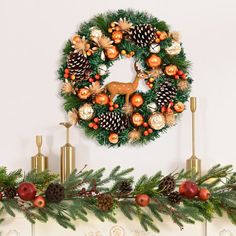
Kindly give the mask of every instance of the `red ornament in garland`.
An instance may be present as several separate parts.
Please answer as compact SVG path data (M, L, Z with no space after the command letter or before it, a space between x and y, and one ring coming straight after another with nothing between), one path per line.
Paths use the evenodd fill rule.
M185 197L191 199L198 195L199 191L197 184L191 181L186 181L184 182L180 185L179 190L180 194Z
M202 188L199 190L198 197L201 201L207 201L210 197L211 196L210 191L206 188Z
M138 194L137 196L136 194L135 200L137 204L138 205L142 207L145 207L149 205L150 201L150 197L146 194Z
M1 191L0 194L0 201L2 201L3 195Z
M17 191L18 193L18 194L22 200L29 201L34 199L36 195L37 190L36 189L35 185L32 183L26 182L24 182L20 184Z
M45 198L41 196L38 196L34 199L33 204L34 206L38 208L44 208L46 204L46 199Z

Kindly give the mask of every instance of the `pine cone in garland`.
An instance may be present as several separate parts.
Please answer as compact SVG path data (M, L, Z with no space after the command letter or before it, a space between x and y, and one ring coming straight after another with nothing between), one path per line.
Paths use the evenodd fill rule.
M122 113L112 112L108 112L101 114L99 117L100 127L112 132L119 133L128 128L129 122L128 116Z
M65 190L63 186L57 183L55 184L51 183L47 188L45 192L46 199L50 202L59 203L61 201L65 198Z
M84 80L88 79L88 77L87 75L90 68L90 65L88 60L83 54L79 53L70 53L67 59L67 68L69 69L70 75L74 75L76 80Z
M164 195L168 195L169 194L175 190L176 184L174 177L170 175L169 175L165 177L160 181L159 188L160 192Z
M15 187L6 187L4 190L4 194L6 198L11 199L13 199L16 195L17 191Z
M172 102L175 98L177 93L176 89L171 83L171 82L166 81L162 83L161 83L159 88L158 88L156 93L157 95L156 102L159 107L168 106L170 102Z
M120 193L125 195L128 194L133 190L132 187L131 183L129 181L125 181L125 180L119 183L119 191Z
M104 212L111 210L113 206L113 196L112 198L111 194L104 194L106 193L99 195L97 198L97 205L100 210Z
M138 24L140 25L135 25L129 32L129 38L137 45L141 47L143 47L147 46L153 42L156 38L156 30L152 25L148 24Z
M182 197L178 191L174 191L176 192L173 192L168 195L168 199L171 203L178 204L181 202L182 198Z

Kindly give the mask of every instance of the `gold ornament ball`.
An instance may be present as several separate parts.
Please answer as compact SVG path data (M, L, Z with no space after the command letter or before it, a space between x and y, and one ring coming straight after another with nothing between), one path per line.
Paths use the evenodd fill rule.
M108 138L109 142L113 144L114 144L118 143L119 139L119 138L118 134L114 133L110 133L110 134Z
M131 103L134 107L138 107L142 106L142 105L144 101L143 97L141 96L143 95L136 93L138 94L134 94L131 98Z
M153 113L149 118L148 123L152 129L156 130L160 130L165 127L165 118L163 114L159 113Z
M131 117L131 119L132 123L136 126L141 126L143 124L144 120L143 116L139 113L134 113Z
M99 93L101 94L96 95L95 99L95 103L102 105L105 105L109 103L109 99L108 95L104 93Z
M83 120L90 120L92 119L94 114L94 110L92 106L92 104L86 103L80 107L78 111L79 115L79 117Z
M112 35L111 36L111 37L115 44L117 44L121 43L122 39L123 39L123 35L122 31L113 31Z
M179 102L175 104L174 107L175 111L179 113L183 112L185 108L185 105L181 102Z
M79 90L77 94L78 97L83 100L87 99L91 94L88 88L83 88L79 89Z
M177 66L175 65L169 65L165 67L165 73L170 76L172 76L176 74L178 70Z
M161 58L155 54L151 54L146 60L146 62L148 66L148 67L152 68L156 68L160 66L162 61L161 62Z
M108 48L105 50L105 54L108 59L112 60L116 59L119 55L119 51L117 47L113 45L112 46Z

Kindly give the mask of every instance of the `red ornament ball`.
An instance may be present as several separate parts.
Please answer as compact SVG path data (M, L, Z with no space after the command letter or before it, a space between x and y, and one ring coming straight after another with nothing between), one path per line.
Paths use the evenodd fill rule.
M46 204L46 202L45 198L41 196L38 196L34 199L33 204L34 206L38 208L44 208Z
M150 197L146 194L138 194L137 196L136 194L135 200L137 204L138 205L142 207L145 207L149 205L150 201Z
M210 197L211 195L208 189L206 188L202 188L199 190L198 197L201 201L207 201Z
M187 198L191 199L198 195L199 190L197 184L191 181L186 181L184 182L180 185L179 190L180 194Z
M34 199L36 195L37 190L36 189L35 185L32 183L26 182L24 182L20 184L17 191L19 196L22 200L29 201Z

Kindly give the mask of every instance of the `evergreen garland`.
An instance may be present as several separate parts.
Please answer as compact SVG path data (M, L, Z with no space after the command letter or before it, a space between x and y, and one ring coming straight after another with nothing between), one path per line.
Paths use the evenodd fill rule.
M169 26L164 22L144 12L129 10L120 10L113 12L109 12L98 15L81 25L76 33L66 44L64 49L60 67L58 71L59 78L63 83L61 94L65 101L64 108L73 119L71 122L82 127L88 136L96 138L99 144L111 146L120 146L128 143L141 144L145 144L157 138L171 126L175 124L175 118L179 117L184 108L184 105L180 111L175 109L175 104L183 104L188 100L191 88L192 80L189 73L190 63L187 59L182 45L179 40L178 35L171 32ZM97 117L106 112L113 112L124 113L125 96L121 95L117 96L114 101L114 107L111 103L102 104L96 101L96 96L99 92L93 94L89 94L85 99L78 94L81 89L88 88L92 86L94 82L99 84L101 88L100 92L110 96L108 92L103 89L106 84L106 79L110 73L100 73L101 65L109 69L116 61L125 57L130 57L139 62L145 72L153 70L146 62L150 55L158 56L162 61L161 65L154 68L160 70L160 73L146 78L145 81L150 88L146 93L137 90L135 93L141 95L143 99L143 104L139 107L134 107L134 112L140 113L146 123L154 111L148 108L149 103L156 103L155 112L161 112L170 119L171 118L172 122L166 121L164 128L157 130L150 127L148 135L146 127L141 126L137 126L131 122L128 128L118 133L118 138L116 143L110 141L109 136L112 134L100 126ZM91 70L81 79L76 78L77 74L70 73L67 63L67 59L75 51L80 53L87 57ZM159 86L168 80L177 91L174 97L168 98L168 90L164 95L169 103L162 107L157 103L157 93ZM88 119L84 120L78 111L85 103L91 104L94 112ZM106 52L110 45L115 47L118 52L119 56L113 59L107 56ZM154 40L153 31L157 32L155 40L160 47L160 51L150 51L150 43ZM123 36L122 40L116 43L112 35L118 31ZM140 134L138 138L132 139L130 134L135 128ZM172 46L174 42L178 49L176 53L170 52L166 50ZM108 37L101 44L97 42L102 33L102 37ZM83 67L81 63L79 68L76 67L78 71L87 69L87 64ZM148 25L151 36L146 34L145 25ZM184 81L185 87L179 89L179 83ZM173 73L167 70L175 68L176 66L177 70ZM145 37L140 34L145 30ZM128 29L122 28L122 24L126 26ZM128 118L132 119L132 111ZM132 30L132 37L129 36ZM135 40L142 41L135 43ZM95 118L98 122L93 122ZM131 82L133 79L126 82ZM139 82L144 84L144 81ZM169 114L172 113L172 118Z
M225 211L232 224L236 224L236 172L234 172L231 165L222 167L218 165L212 168L203 176L199 178L183 170L177 173L170 173L176 184L176 188L168 195L162 192L160 185L166 177L159 171L152 176L142 175L135 184L132 176L128 175L134 170L131 168L122 170L119 166L115 167L108 175L105 175L105 168L97 170L88 170L74 171L63 184L59 183L58 176L47 171L39 173L32 171L23 178L21 169L7 174L6 168L0 167L0 215L7 213L14 217L16 211L22 212L31 223L35 223L36 221L47 222L49 218L54 218L62 227L75 229L73 221L79 219L85 222L89 222L89 214L94 214L97 218L103 222L107 220L117 223L116 212L120 210L127 218L131 220L137 218L144 229L159 232L158 223L163 222L163 215L167 215L182 229L185 223L192 224L197 221L210 221L217 215L221 217ZM64 198L56 202L46 200L45 205L39 205L35 203L35 199L46 199L45 193L49 186L57 186L57 188L62 189ZM23 201L20 197L19 186L29 181L36 186L37 194L31 201ZM178 193L178 187L181 189L186 182L186 179L197 185L199 190L193 198L187 198L189 196ZM4 194L4 190L9 187L13 187L18 190L18 194L12 199L7 198ZM206 198L200 195L201 190L206 190L211 194ZM121 191L122 184L126 190L128 185L128 191ZM3 215L0 222L4 221Z

